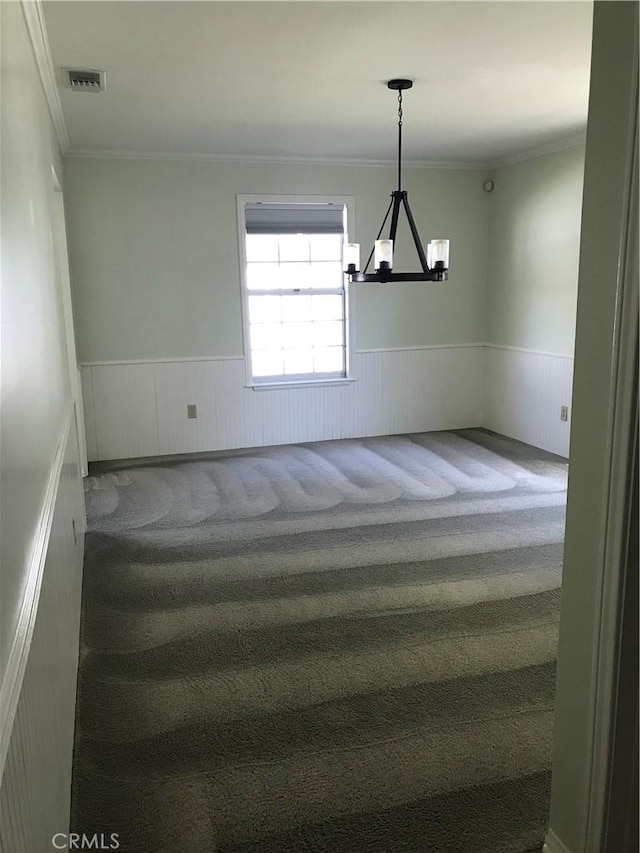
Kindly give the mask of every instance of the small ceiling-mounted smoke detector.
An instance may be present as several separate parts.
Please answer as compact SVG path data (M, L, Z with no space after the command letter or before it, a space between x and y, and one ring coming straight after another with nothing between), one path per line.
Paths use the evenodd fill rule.
M68 86L74 91L99 93L105 91L105 72L101 70L91 69L70 69L68 68L63 70Z

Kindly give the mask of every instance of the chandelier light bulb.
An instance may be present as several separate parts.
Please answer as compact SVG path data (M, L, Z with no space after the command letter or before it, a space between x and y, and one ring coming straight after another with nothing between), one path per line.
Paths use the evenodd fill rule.
M393 265L393 242L391 239L375 240L375 250L374 263L375 269L392 269Z
M449 240L445 239L433 239L428 247L428 261L430 269L448 269L449 265Z

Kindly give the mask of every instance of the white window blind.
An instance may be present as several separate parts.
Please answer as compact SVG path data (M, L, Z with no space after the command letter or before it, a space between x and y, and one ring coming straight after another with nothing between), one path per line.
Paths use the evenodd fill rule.
M298 233L319 234L342 234L344 230L344 206L332 204L299 204L255 203L245 205L245 226L247 234L294 234Z

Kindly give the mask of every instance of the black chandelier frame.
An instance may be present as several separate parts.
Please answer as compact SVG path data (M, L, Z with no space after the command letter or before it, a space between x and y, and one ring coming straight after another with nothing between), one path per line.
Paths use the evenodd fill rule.
M391 192L391 199L376 239L380 238L391 213L391 221L388 239L395 243L400 210L404 209L421 267L421 272L409 273L394 272L387 262L382 261L379 269L372 273L367 272L375 251L375 242L363 272L356 270L354 264L349 264L346 272L350 277L350 282L396 282L445 281L448 277L448 271L443 261L437 261L433 268L429 267L424 249L410 208L407 191L402 189L402 142L403 112L402 108L403 92L413 86L413 81L408 79L393 79L387 82L388 88L398 92L398 189Z

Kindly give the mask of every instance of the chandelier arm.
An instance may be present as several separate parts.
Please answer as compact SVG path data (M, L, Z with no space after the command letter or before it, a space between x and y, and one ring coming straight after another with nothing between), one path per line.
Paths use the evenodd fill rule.
M415 223L409 204L407 192L402 194L402 199L417 253L424 273L428 273L430 271L428 266L426 257Z
M389 239L395 242L396 238L397 229L400 206L402 202L402 196L406 194L398 190L392 193L393 204L393 208L391 224L390 228Z
M376 238L374 239L379 240L389 215L389 213L394 202L392 193L392 199L388 207L383 221ZM373 257L375 249L375 241L374 245L369 256L366 264L364 268L364 272L365 274Z

